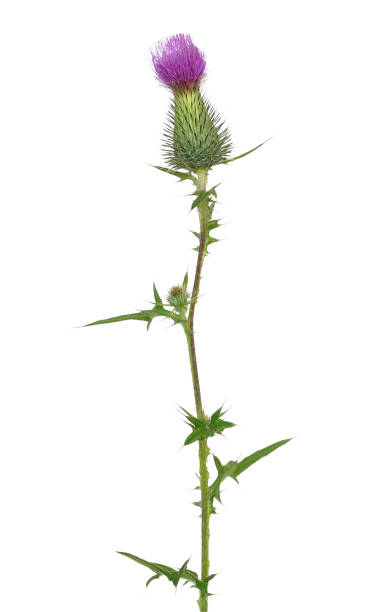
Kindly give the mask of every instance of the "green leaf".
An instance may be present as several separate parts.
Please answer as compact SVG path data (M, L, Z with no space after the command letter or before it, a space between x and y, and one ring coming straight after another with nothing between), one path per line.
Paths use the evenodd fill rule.
M153 283L153 290L155 302L158 305L162 306L163 304L162 300L157 290L155 283Z
M195 572L187 568L189 559L183 564L179 570L176 570L169 566L157 563L147 561L130 553L122 552L118 551L118 553L129 558L153 571L155 575L153 576L147 581L146 586L152 581L163 575L175 585L173 586L177 586L180 580L183 579L187 582L192 582L196 587L198 580L198 574Z
M184 277L182 285L182 289L185 291L187 291L188 285L188 273L186 270L186 273Z
M159 317L163 317L172 319L174 324L178 323L185 324L186 318L174 310L171 311L164 307L159 293L154 282L153 287L153 291L155 302L154 307L151 309L140 310L137 312L108 318L95 321L85 325L83 327L119 322L129 320L137 320L147 322L147 330L150 326L150 325L154 318ZM186 281L187 274L186 273L185 279Z
M209 254L207 249L210 244L214 243L219 241L219 239L215 238L211 235L211 231L221 226L220 220L218 219L212 219L208 222L207 227L207 232L205 250L206 255ZM199 243L200 241L200 232L193 231L191 232L198 240ZM196 251L199 251L199 245L193 249Z
M250 154L258 149L264 144L270 140L272 138L270 138L265 141L257 146L242 154L232 158L222 161L221 164L227 164L242 158Z
M192 210L201 204L207 197L207 192L204 190L198 190L191 195L197 195L192 204L191 209Z
M212 503L215 498L221 503L221 497L220 499L221 492L220 490L222 482L229 477L233 478L238 483L237 477L243 472L260 459L266 456L292 439L290 438L278 442L268 446L248 456L241 461L230 461L223 466L218 457L214 456L214 460L217 471L217 477L210 486L210 496Z
M163 575L170 579L171 575L176 571L171 567L161 564L157 563L149 562L133 554L119 551L116 551L120 554L127 557L151 570L156 574Z
M222 411L223 407L222 405L218 410L214 412L210 419L210 429L216 433L221 434L225 428L230 428L235 426L235 424L231 422L223 420L221 417L226 413Z
M273 444L266 447L252 454L245 458L241 461L237 463L237 467L235 472L235 476L237 476L247 469L256 462L260 459L266 456L274 451L291 440L291 439L285 439Z
M218 473L217 477L210 487L210 495L212 500L216 499L221 502L220 493L221 493L220 488L222 483L226 478L231 477L236 481L235 472L238 463L234 461L230 461L224 465L222 465L218 457L214 456L214 460Z
M186 417L187 420L189 425L192 427L198 426L203 422L197 417L196 417L190 413L182 407L180 407Z
M198 580L197 583L197 588L199 588L202 597L204 597L212 595L211 593L208 593L208 583L218 574L211 574L211 575L202 580Z
M156 574L152 576L147 580L146 585L147 588L148 586L153 580L158 579L160 578L160 574Z
M184 442L184 445L188 445L196 441L203 440L218 434L222 435L223 430L234 426L236 425L228 421L225 421L220 417L223 416L222 407L221 407L208 419L207 417L200 419L194 416L184 409L181 408L185 415L187 420L187 423L193 430L187 437Z
M172 318L176 322L180 322L176 314L170 311L159 305L156 305L153 309L149 310L142 310L135 313L128 314L122 315L100 320L84 325L83 327L112 323L124 321L129 320L137 320L147 322L147 329L155 317L165 317Z
M211 231L221 226L220 221L219 219L213 219L208 222L208 230Z
M181 182L185 180L191 180L194 184L194 185L198 186L198 180L193 174L185 172L182 172L159 166L155 165L153 167L163 172L170 174L179 178L180 183Z
M138 311L140 312L130 314L122 315L96 321L83 326L85 327L110 323L113 323L128 320L137 320L150 322L152 319L152 315L150 315L151 311L145 311Z
M183 563L181 567L176 574L172 579L174 586L177 586L181 578L185 578L186 572L190 572L187 570L187 566L190 559L190 558ZM189 581L187 578L185 583Z
M202 190L198 189L191 195L197 195L192 204L191 209L192 210L201 204L205 199L210 197L212 195L216 197L216 189L220 184L219 182L218 184L214 186L208 190Z
M212 231L217 228L221 225L219 219L212 219L213 212L215 207L217 194L216 189L219 183L206 192L203 191L201 192L196 191L194 195L198 193L198 198L195 199L193 203L192 208L201 203L206 195L208 198L209 203L208 210L208 216L206 236L205 249L205 255L208 255L208 247L212 244L219 241L219 239L213 237L211 234ZM192 231L193 235L197 238L199 243L201 236L200 232ZM194 247L194 251L199 251L200 245L196 246L198 247Z
M187 436L184 442L184 445L188 445L192 443L197 441L207 439L205 438L209 437L207 433L205 428L203 427L198 426Z

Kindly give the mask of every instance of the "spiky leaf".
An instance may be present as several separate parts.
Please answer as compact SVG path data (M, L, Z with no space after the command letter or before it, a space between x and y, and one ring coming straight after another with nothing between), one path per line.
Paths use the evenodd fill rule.
M228 411L223 411L223 406L222 406L214 412L210 418L210 427L215 433L222 434L224 429L233 427L235 424L231 422L222 419L222 416Z
M238 476L256 462L274 451L291 440L292 439L285 439L257 451L248 456L239 462L237 461L230 461L223 465L218 457L214 456L214 460L217 471L217 476L213 483L210 486L210 497L213 503L215 498L216 499L221 502L221 485L224 480L229 477L233 478L237 482Z
M223 417L222 406L209 418L200 419L189 413L189 412L182 408L187 420L186 421L189 426L192 427L192 432L187 437L184 442L184 445L188 445L196 441L203 440L213 436L216 434L222 434L225 429L235 426L235 424L224 420L220 417Z
M212 196L216 198L216 189L220 184L219 182L218 184L214 186L208 190L197 189L192 195L196 195L197 196L194 200L192 204L191 209L192 210L198 206L204 201L211 198Z
M149 585L152 581L160 578L160 574L156 574L152 576L147 580L146 585L147 588Z
M154 576L150 577L146 584L147 585L153 580L157 579L161 576L165 576L169 580L175 585L176 587L181 579L191 583L198 588L197 584L198 580L198 574L195 572L187 568L188 560L178 570L166 565L147 561L137 556L130 553L118 551L118 554L125 556L142 565L154 572Z
M286 439L270 445L264 448L253 453L237 463L237 467L235 472L235 476L238 476L256 462L274 451L291 440L291 439Z
M184 291L187 291L188 287L188 273L187 270L183 280L182 287Z
M179 182L181 182L185 180L191 180L194 184L194 185L198 186L198 182L197 177L196 177L191 173L187 172L183 172L160 166L155 165L153 167L163 172L170 174L179 178Z
M153 290L155 302L158 306L162 306L162 300L157 290L155 283L153 285Z
M216 499L221 502L220 493L220 488L222 483L226 478L231 477L236 480L235 472L237 465L237 461L230 461L224 465L222 465L218 457L214 456L214 461L218 472L217 477L210 487L210 495L212 500Z
M197 583L197 589L198 587L201 593L201 597L206 597L212 595L211 593L208 593L208 583L218 574L211 574L211 575L202 580L198 580Z
M142 310L135 313L128 314L122 315L100 320L84 325L84 327L99 325L118 322L129 320L135 320L147 322L147 329L155 317L161 317L172 318L176 322L180 322L176 314L166 309L161 306L156 306L150 310Z
M206 230L205 255L209 254L208 253L208 247L213 243L218 242L218 239L212 236L211 232L221 226L219 219L214 219L212 218L217 196L216 191L217 184L212 189L207 192L209 195L208 218ZM197 237L199 244L201 236L200 232L192 231L193 235ZM193 249L199 252L199 245Z
M185 318L182 314L175 311L171 311L164 307L159 293L154 282L153 287L153 292L155 301L154 306L152 309L139 310L138 312L112 317L105 319L98 320L83 326L84 327L119 322L129 320L135 320L147 322L147 329L149 328L152 321L157 317L171 318L174 324L178 323L185 324Z

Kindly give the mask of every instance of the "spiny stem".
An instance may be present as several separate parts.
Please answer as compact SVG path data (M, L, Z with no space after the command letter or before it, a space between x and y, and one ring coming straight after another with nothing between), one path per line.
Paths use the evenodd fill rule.
M200 240L193 289L187 323L186 332L196 408L198 418L204 418L196 354L194 334L194 319L196 304L198 299L202 269L206 251L206 246L208 218L208 197L199 205L200 227ZM210 509L209 480L209 473L207 467L207 462L209 451L207 439L199 441L199 465L201 500L201 581L209 576L209 531ZM198 181L200 190L206 190L208 169L197 170ZM201 595L198 601L201 612L207 612L208 604L208 597Z

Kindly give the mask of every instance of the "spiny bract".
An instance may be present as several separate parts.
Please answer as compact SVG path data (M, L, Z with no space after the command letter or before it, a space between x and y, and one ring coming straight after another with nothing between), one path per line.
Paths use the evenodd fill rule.
M225 127L219 116L197 88L181 89L174 90L174 96L168 116L164 134L163 149L167 164L176 169L185 169L194 171L200 168L209 168L226 160L231 151L231 140L229 132Z

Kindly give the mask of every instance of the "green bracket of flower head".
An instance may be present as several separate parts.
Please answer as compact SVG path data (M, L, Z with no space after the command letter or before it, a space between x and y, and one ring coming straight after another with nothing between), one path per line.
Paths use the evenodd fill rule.
M155 573L146 581L146 587L154 580L159 579L161 576L165 576L176 588L181 580L184 580L183 586L189 583L200 591L201 597L209 596L208 589L208 582L217 575L213 574L203 580L199 579L197 572L188 569L188 565L190 558L186 560L178 570L166 565L147 561L137 556L130 553L117 551L119 554L129 558L137 563L146 567Z
M291 438L279 441L253 453L240 461L230 461L223 465L218 457L214 456L214 460L217 471L217 476L213 483L209 486L210 494L211 513L215 515L216 511L214 505L214 500L218 500L221 504L221 487L222 483L226 478L230 477L238 483L238 479L239 475L259 460L271 453L291 440ZM195 505L200 506L201 502L193 502Z
M184 169L191 172L203 168L210 168L226 159L231 151L231 139L230 134L220 117L205 97L201 93L198 86L185 88L181 87L173 88L173 97L164 133L163 148L167 165L175 170Z
M221 417L226 413L222 411L223 406L222 406L212 414L210 418L205 416L202 420L196 417L183 408L181 408L186 417L186 423L192 428L192 432L187 437L184 442L184 445L188 445L200 440L204 440L217 434L222 435L225 429L235 426L235 424L231 422L223 420Z
M153 285L153 290L155 302L153 309L141 310L134 313L126 314L96 321L82 326L84 327L119 322L129 320L137 320L147 322L147 328L148 330L154 318L159 317L170 318L174 324L180 323L184 326L186 322L186 317L181 313L174 311L176 310L171 311L166 308L165 307L154 283Z

